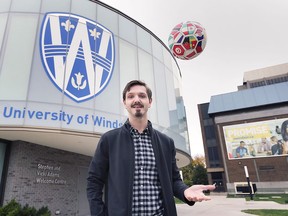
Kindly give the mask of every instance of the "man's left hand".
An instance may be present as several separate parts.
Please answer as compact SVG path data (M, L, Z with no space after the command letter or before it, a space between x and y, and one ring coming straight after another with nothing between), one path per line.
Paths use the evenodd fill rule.
M211 200L211 198L203 193L203 191L208 191L206 190L212 191L216 188L215 185L194 185L188 188L184 191L184 195L187 200L190 201L198 202Z

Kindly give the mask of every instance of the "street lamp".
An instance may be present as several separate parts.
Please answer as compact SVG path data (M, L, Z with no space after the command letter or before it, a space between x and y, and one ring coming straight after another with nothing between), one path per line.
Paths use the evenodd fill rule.
M252 188L251 188L249 176L248 170L247 166L244 166L245 175L247 180L249 191L251 201L252 200L253 200Z

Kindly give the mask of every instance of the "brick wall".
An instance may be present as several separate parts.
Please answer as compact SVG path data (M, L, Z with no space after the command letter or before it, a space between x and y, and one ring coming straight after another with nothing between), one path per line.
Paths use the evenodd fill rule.
M11 152L4 196L4 204L14 198L21 204L25 205L26 203L38 209L43 206L48 206L52 213L57 210L61 210L61 215L66 215L68 216L77 215L78 207L79 187L79 168L88 168L91 158L91 157L80 155L78 154L20 141L12 142ZM85 179L80 180L85 182ZM83 182L82 183L82 190L83 188Z
M288 181L288 177L287 173L288 169L288 164L287 157L283 156L278 157L262 158L253 159L231 160L232 161L227 160L226 163L230 182L246 181L246 178L244 170L244 166L247 166L248 168L250 180L254 182L266 182Z

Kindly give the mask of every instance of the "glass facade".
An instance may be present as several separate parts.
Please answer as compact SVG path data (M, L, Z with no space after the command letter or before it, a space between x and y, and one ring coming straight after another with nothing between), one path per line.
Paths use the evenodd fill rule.
M201 125L203 136L203 142L205 150L206 160L206 167L207 165L209 183L212 184L216 184L217 186L215 190L215 192L222 192L226 190L225 187L226 181L225 183L224 169L222 172L223 166L223 164L220 152L221 152L221 148L219 144L217 136L216 131L217 130L212 117L208 115L209 103L205 103L203 104L199 104L198 107L199 114Z
M6 148L6 143L2 143L0 140L0 183L2 186L2 177L3 173L4 163Z
M7 148L8 150L7 143L0 140L0 206L2 205L3 199L3 192L5 188L6 175L7 169L7 162L5 162L5 160L7 157L8 153Z
M208 114L209 103L205 103L205 104L198 105L202 126L202 134L203 132L205 139L203 140L206 148L207 149L206 156L208 156L206 159L207 167L211 168L222 167L220 155L219 150L220 147L217 141L216 129L213 120Z
M186 117L181 91L181 74L176 61L164 44L150 32L132 19L102 3L96 3L84 0L0 0L0 127L13 127L46 128L59 131L63 130L101 134L115 127L121 126L127 117L122 101L121 93L126 83L133 79L140 79L146 82L151 88L153 92L153 105L150 111L149 118L155 127L173 138L177 149L190 155L189 143L186 122ZM73 91L88 90L89 85L89 93L86 99L81 102L74 98ZM95 43L95 50L89 50L92 43ZM89 68L95 73L89 75ZM66 29L67 38L63 40ZM95 31L88 26L95 26ZM55 79L56 75L63 78Z

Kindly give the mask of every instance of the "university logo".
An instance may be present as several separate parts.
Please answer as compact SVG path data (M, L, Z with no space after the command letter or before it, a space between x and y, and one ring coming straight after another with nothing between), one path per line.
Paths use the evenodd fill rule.
M64 92L64 93L78 103L88 100L101 93L108 84L112 75L114 64L115 55L114 46L114 38L113 33L101 25L86 18L76 15L65 13L47 13L43 20L40 39L40 51L43 64L49 77L59 90Z

